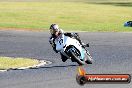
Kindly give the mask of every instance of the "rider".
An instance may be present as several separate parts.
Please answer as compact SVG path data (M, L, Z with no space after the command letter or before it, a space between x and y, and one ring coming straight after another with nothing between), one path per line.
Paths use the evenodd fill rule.
M69 36L69 37L77 39L80 43L82 46L82 43L78 34L79 33L64 33L65 32L61 29L59 27L57 24L52 24L49 29L50 29L51 36L49 40L49 42L52 46L54 51L57 53L58 53L56 49L55 40L59 35L63 33L65 35L65 36ZM60 53L62 61L65 62L67 59L67 57Z

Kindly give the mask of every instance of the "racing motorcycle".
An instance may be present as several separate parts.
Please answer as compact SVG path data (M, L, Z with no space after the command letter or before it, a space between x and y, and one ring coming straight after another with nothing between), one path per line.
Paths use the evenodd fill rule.
M79 41L74 38L68 37L70 36L65 36L64 34L60 34L55 40L56 48L57 51L61 53L69 59L71 59L72 62L76 62L80 65L84 65L85 63L90 64L92 64L92 58L88 50L84 47L82 47L84 46L80 44Z

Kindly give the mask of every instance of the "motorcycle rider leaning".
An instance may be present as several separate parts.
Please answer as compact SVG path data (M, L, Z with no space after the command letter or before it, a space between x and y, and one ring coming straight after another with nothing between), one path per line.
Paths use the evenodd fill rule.
M62 32L65 36L69 36L69 37L77 39L81 45L83 45L78 34L79 33L64 33L65 32L61 29L59 27L57 24L52 24L49 29L51 34L51 36L49 40L49 42L53 48L53 50L57 53L58 53L56 49L55 39L61 34L62 34ZM60 53L62 61L65 62L67 59L67 57Z

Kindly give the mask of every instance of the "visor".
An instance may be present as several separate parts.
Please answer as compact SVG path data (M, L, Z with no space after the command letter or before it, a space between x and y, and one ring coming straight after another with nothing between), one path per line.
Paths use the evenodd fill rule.
M53 34L54 34L59 31L58 29L52 30L54 29L50 29L50 33Z

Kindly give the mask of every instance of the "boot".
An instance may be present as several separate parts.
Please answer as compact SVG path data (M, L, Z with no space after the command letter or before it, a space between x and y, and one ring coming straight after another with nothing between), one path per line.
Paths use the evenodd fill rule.
M60 53L62 61L65 62L67 59L67 57Z

